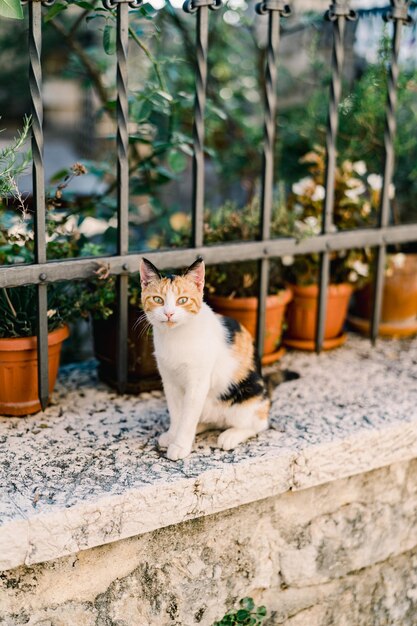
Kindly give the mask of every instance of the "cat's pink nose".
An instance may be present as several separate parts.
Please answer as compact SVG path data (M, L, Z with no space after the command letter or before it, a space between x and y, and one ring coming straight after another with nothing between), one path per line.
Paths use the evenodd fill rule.
M173 315L173 313L171 313L165 312L165 314L168 320L169 321Z

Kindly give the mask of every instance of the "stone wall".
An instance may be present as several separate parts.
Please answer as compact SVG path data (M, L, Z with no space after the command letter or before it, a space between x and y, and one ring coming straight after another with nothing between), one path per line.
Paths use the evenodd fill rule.
M5 571L0 574L0 625L5 626L177 626L210 625L243 597L249 595L269 608L268 626L415 626L417 622L417 459L296 492L290 492L213 515L167 527L46 563Z

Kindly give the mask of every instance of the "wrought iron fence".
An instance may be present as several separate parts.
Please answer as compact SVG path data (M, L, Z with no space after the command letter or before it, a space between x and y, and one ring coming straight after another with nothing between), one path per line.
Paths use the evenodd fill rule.
M284 0L264 0L257 5L257 13L268 20L268 37L265 82L264 132L260 239L256 241L204 246L203 235L205 170L204 163L204 115L206 95L209 10L221 8L221 0L186 0L183 10L196 17L196 79L193 140L194 144L192 220L192 246L186 249L149 252L147 256L158 266L174 268L192 263L199 254L208 264L255 260L259 261L259 297L257 341L258 352L262 353L270 258L292 254L320 253L319 302L316 333L316 350L320 352L323 345L326 314L326 295L329 282L330 254L334 251L370 246L377 249L373 311L370 334L373 342L378 336L387 245L417 241L417 224L389 225L390 190L394 168L394 140L396 132L396 101L399 70L398 62L402 30L411 20L409 13L409 0L393 0L384 18L394 23L387 90L384 142L385 160L378 224L376 228L351 231L332 232L336 164L336 148L344 50L344 34L347 21L356 19L356 13L350 8L348 0L333 0L325 16L333 25L333 45L326 145L326 162L325 197L320 235L299 241L291 237L271 239L270 232L274 177L274 152L277 105L277 67L281 21L292 12ZM116 255L47 262L46 254L45 193L43 154L43 119L41 54L42 34L42 5L51 5L55 0L29 0L29 81L32 106L32 132L35 262L31 265L0 267L0 287L13 287L30 284L37 284L39 398L44 409L48 399L48 355L47 292L48 284L60 280L86 279L93 276L98 262L107 264L110 274L117 276L118 324L118 379L120 391L124 391L127 377L128 288L129 273L137 272L141 254L129 254L128 243L129 172L128 167L128 116L127 69L129 8L139 7L142 0L103 0L105 9L117 11L117 122L118 206L117 251Z

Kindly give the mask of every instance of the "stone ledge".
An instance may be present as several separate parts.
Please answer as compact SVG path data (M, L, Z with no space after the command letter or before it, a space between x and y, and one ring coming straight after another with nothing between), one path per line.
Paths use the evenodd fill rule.
M0 418L0 570L49 560L282 493L292 489L303 489L417 457L417 340L381 342L372 350L368 341L352 336L346 346L336 351L319 355L291 353L282 360L283 367L298 371L302 378L283 384L275 390L270 430L234 451L224 452L215 448L215 433L199 436L193 454L184 461L173 463L164 458L157 449L156 437L167 424L168 417L164 398L143 393L141 397L117 396L97 381L93 363L63 368L53 404L44 414L27 418Z

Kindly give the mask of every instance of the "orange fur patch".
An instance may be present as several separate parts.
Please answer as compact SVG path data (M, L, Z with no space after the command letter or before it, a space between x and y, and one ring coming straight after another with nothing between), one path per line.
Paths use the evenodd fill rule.
M267 420L269 415L270 403L271 402L267 401L256 411L257 416L262 420Z
M187 297L188 299L186 303L182 305L176 305L186 309L191 313L196 314L200 310L202 303L202 294L193 281L186 277L180 276L175 276L173 280L168 278L156 279L149 283L142 291L142 305L145 312L153 310L163 305L155 302L153 298L158 296L165 300L169 290L172 290L176 300L181 297Z
M249 373L253 368L254 347L252 337L245 327L241 327L240 331L235 335L232 350L236 359L238 364L233 376L233 382L238 383L246 378Z

